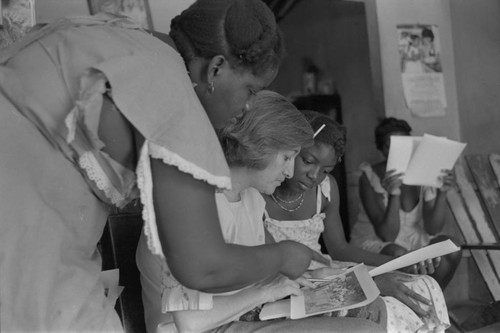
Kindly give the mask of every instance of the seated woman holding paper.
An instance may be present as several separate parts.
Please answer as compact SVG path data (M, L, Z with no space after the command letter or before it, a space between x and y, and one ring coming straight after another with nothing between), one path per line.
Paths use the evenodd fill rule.
M403 173L398 173L394 170L386 170L391 136L410 136L411 128L406 121L394 118L386 118L375 128L375 139L376 145L384 157L384 161L371 165L365 162L361 166L362 175L359 180L360 206L358 218L351 231L351 243L364 249L382 254L397 256L433 243L450 238L440 234L445 224L446 202L446 192L455 186L455 178L452 170L443 170L439 177L443 185L439 188L424 186L406 185L402 183ZM430 275L435 278L443 289L448 285L461 259L460 252L454 252L434 261L438 266L429 270Z
M310 273L312 277L319 278L335 274L341 269L355 262L362 262L367 265L378 266L392 260L395 256L383 255L364 250L348 243L345 237L342 223L339 212L339 195L337 183L330 173L344 153L346 137L345 128L328 116L312 111L302 111L315 132L315 145L303 148L296 159L293 177L285 180L272 195L265 195L266 205L265 227L276 241L293 240L300 242L319 252L322 251L318 242L321 232L330 258L343 261L331 261L330 267L320 268L314 264L309 267L315 270ZM387 332L413 332L421 328L421 332L443 329L449 325L444 297L436 281L428 276L417 276L396 272L378 276L374 279L380 291L387 310ZM360 316L357 312L349 311L346 316Z
M279 94L268 91L260 91L249 102L249 109L219 132L219 136L231 173L232 189L215 193L218 213L225 241L229 243L252 246L265 244L265 231L262 218L264 212L265 202L259 192L272 193L284 179L293 175L294 160L301 147L312 144L312 130L303 116L292 104ZM309 331L332 332L354 331L359 332L378 332L382 329L375 323L363 319L321 317L296 320L276 320L259 322L257 316L247 315L240 319L242 315L264 303L274 301L290 295L301 293L298 283L280 275L235 292L222 294L208 294L190 289L182 285L173 277L167 264L162 258L155 256L150 252L142 234L137 251L137 262L140 270L146 321L148 332L171 332L177 330L184 332L203 332L215 330L226 332L264 331L299 332Z

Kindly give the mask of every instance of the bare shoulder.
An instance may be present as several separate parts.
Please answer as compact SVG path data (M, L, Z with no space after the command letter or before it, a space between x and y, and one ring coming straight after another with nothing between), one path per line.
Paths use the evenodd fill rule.
M110 155L112 158L123 166L134 171L137 161L136 138L136 132L134 128L131 124L116 107L110 98L104 96L103 103L98 130L98 135L100 139L105 145L103 151Z

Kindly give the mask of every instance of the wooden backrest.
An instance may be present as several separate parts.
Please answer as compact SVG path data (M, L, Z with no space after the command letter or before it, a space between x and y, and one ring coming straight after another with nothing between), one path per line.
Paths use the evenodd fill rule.
M140 275L135 259L136 250L139 238L142 231L143 221L140 213L124 213L110 215L100 242L101 246L102 262L103 270L119 268L119 285L124 287L115 307L121 319L125 332L130 333L139 333L146 332L144 314L144 310L142 302Z
M447 196L449 207L462 234L465 241L462 248L469 249L474 260L494 300L500 300L500 193L499 185L500 173L500 154L478 154L465 156L455 167L458 186L457 191L449 191Z

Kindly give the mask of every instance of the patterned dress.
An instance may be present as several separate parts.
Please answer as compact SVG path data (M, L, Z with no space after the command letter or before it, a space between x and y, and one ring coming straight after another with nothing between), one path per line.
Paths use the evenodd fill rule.
M420 318L407 306L393 297L382 297L385 308L387 317L382 321L386 323L386 331L391 333L394 332L403 332L407 333L416 332L443 332L449 325L449 319L446 305L442 291L438 284L433 278L423 275L415 275L411 281L405 283L409 288L432 301L431 307L421 303L420 306L430 313L430 318ZM267 229L276 241L289 240L294 240L304 244L319 252L320 248L318 241L320 233L324 230L324 225L323 221L326 216L321 210L321 203L323 195L329 201L331 200L330 183L330 178L326 177L324 181L318 185L317 192L317 207L316 212L310 219L283 221L271 218L266 211L265 218L265 224ZM364 309L356 311L349 311L346 316L363 316ZM332 261L332 266L337 267L341 267L346 263ZM310 270L316 267L311 265Z

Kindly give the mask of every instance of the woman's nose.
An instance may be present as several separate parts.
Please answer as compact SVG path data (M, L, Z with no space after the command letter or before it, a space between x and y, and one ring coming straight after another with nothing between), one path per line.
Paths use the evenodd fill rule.
M283 172L286 178L292 178L294 174L294 161L289 162L291 163L287 163Z
M316 180L318 176L319 168L312 168L307 174L310 179L315 180Z

